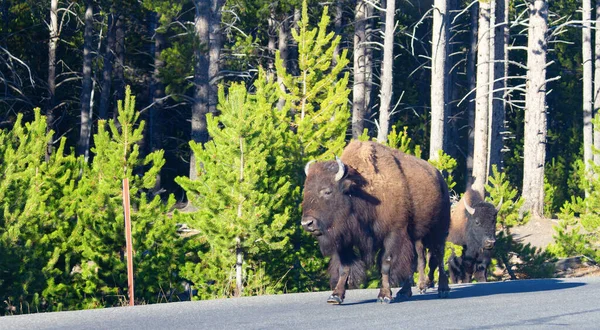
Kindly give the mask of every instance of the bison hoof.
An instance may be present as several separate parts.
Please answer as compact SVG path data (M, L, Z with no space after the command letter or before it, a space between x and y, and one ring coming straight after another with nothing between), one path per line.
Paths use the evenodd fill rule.
M341 304L343 301L344 300L337 295L332 295L328 298L327 303L330 304L338 305Z
M393 298L385 296L387 297L378 297L378 301L379 303L383 303L388 304L392 302L392 299Z
M438 293L438 297L441 298L448 298L449 294L449 291L439 291Z

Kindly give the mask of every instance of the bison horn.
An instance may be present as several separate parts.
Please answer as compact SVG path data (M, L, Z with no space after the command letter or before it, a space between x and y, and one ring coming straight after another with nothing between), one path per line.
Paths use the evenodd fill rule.
M309 168L311 163L315 162L315 160L312 160L308 162L307 163L305 166L304 170L306 175L308 175Z
M464 198L463 201L463 203L467 212L472 215L474 215L475 211L475 209L469 205L466 198Z
M500 201L496 207L496 210L499 211L500 211L503 201L503 197L502 195Z
M345 173L345 167L342 161L336 156L335 158L338 165L338 171L335 176L335 181L339 181L340 180L344 177Z

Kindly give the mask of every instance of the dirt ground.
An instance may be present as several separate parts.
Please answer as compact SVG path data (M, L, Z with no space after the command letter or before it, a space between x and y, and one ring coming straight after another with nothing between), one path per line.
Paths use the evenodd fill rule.
M516 240L524 244L530 243L533 246L545 249L550 243L554 243L553 235L556 233L552 226L558 225L558 220L543 218L532 218L525 225L511 228L511 233Z
M550 244L555 242L553 236L556 232L552 227L558 224L558 220L543 218L531 218L526 225L511 228L511 233L516 240L524 244L530 243L533 246L544 249ZM556 271L555 276L561 278L567 278L591 276L600 276L600 266L594 261L582 256L562 259L556 262Z

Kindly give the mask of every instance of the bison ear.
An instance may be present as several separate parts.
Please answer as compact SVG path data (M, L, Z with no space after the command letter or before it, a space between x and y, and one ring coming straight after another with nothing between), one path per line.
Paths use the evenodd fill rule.
M342 192L347 193L351 191L357 187L361 185L361 181L360 176L356 170L349 166L346 166L346 175L341 179L340 184Z

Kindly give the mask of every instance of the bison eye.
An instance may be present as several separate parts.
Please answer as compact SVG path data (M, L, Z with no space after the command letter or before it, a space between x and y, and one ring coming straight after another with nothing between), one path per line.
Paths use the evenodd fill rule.
M475 223L476 225L480 225L480 223L479 219L475 219Z
M326 188L321 190L321 194L325 196L330 196L332 194L332 190L330 188Z

